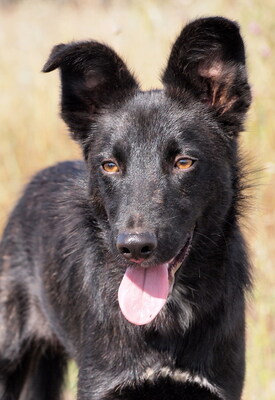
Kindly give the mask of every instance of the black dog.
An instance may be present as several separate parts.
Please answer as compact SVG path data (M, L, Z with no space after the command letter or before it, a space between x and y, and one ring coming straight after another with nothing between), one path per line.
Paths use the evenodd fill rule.
M67 358L72 357L79 367L78 400L179 400L238 400L241 396L245 370L244 349L244 324L245 292L250 288L250 275L244 241L240 232L239 219L242 209L244 175L238 149L238 136L252 97L246 75L244 46L236 23L217 17L196 20L185 27L173 47L163 77L164 90L142 92L133 76L119 57L107 46L92 41L59 45L54 48L44 68L45 73L60 67L62 84L62 116L68 125L72 136L82 146L85 162L65 162L38 173L30 183L10 218L2 239L0 254L0 372L2 400L59 400Z

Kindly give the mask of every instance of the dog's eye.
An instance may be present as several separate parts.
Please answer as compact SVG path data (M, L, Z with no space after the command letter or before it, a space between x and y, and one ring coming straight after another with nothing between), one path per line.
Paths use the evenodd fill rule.
M120 171L120 168L119 167L115 162L111 161L106 161L102 163L102 166L103 170L107 172L108 173L116 173Z
M180 158L176 160L174 167L178 169L184 170L189 168L194 164L195 160L187 158Z

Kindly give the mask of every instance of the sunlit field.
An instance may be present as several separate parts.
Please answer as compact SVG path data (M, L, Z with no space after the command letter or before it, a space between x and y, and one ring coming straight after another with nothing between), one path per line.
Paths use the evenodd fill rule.
M243 400L275 400L275 267L273 261L275 257L275 46L275 0L170 0L64 1L45 0L15 1L0 1L0 89L0 229L2 230L8 215L28 180L36 171L61 160L80 158L80 150L68 137L66 129L58 114L59 92L58 73L42 74L41 70L53 45L62 42L92 38L109 44L125 59L137 76L145 89L160 87L159 77L167 59L170 46L186 21L202 16L221 15L239 21L247 48L247 58L254 99L247 123L247 128L242 137L243 150L248 153L254 168L263 170L257 176L253 197L244 226L251 251L251 257L253 261L255 286L253 294L249 298L247 326L247 376ZM66 388L66 400L74 399L76 374L76 367L71 363Z

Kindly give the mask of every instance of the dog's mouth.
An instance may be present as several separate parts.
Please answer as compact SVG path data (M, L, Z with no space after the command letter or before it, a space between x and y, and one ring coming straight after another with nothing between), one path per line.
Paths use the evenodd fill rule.
M172 260L170 260L168 269L170 281L173 282L175 274L181 266L185 260L189 253L193 236L193 231L192 234L189 234L182 249L180 251Z
M168 262L146 268L142 266L135 266L128 267L120 285L118 293L118 299L121 311L126 319L130 322L136 325L145 325L152 321L158 314L166 303L169 294L173 288L176 273L183 264L189 253L192 243L193 231L187 235L184 245L174 258Z

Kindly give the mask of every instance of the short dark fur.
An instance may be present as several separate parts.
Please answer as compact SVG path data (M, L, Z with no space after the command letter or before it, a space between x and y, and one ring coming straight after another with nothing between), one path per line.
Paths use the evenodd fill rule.
M250 275L244 240L240 232L239 219L243 194L242 168L238 148L238 139L251 98L246 72L244 47L237 24L220 17L197 19L185 27L174 45L163 76L164 90L142 92L123 61L107 46L91 41L59 45L54 48L43 70L48 72L60 67L62 86L62 116L68 125L73 138L79 142L83 150L85 162L65 162L39 172L29 184L10 217L0 246L0 394L2 400L59 400L67 358L72 357L79 367L78 400L136 400L217 399L237 400L241 398L245 369L244 311L246 290L250 288ZM173 291L161 312L151 323L142 326L131 325L122 315L117 300L117 292L125 270L132 263L120 254L116 246L117 238L121 232L151 232L157 237L157 248L143 264L144 268L169 261L181 250L185 236L195 228L190 252L177 272ZM197 160L187 171L179 171L174 168L175 158L181 154ZM104 159L115 159L122 172L112 175L103 172L101 165Z

